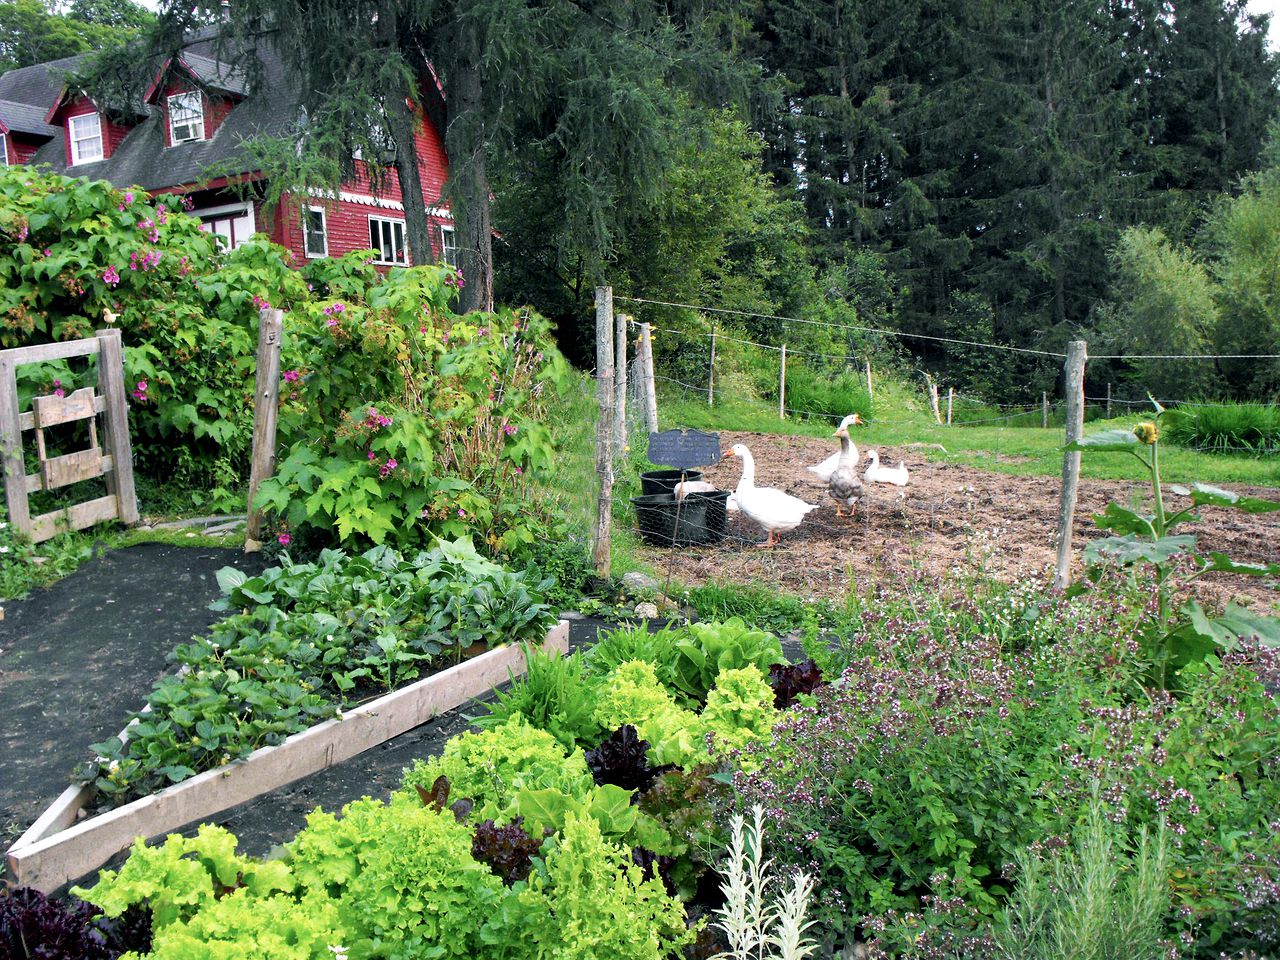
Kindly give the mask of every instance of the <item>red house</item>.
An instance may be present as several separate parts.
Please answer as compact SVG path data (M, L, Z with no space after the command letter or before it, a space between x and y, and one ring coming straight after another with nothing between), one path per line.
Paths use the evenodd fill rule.
M258 136L293 137L305 135L305 114L282 61L266 43L257 50L262 67L261 92L251 92L243 75L216 57L216 40L210 35L195 42L161 68L139 102L106 111L83 94L64 85L63 75L77 64L76 57L9 71L0 77L0 162L42 164L66 175L108 180L121 187L138 186L153 194L176 193L190 198L193 214L232 248L259 231L293 252L299 261L372 248L377 251L376 262L386 266L410 264L399 179L392 169L374 191L366 165L358 159L356 174L337 194L286 195L273 209L230 188L229 183L264 180L244 142ZM434 258L456 263L453 221L442 195L448 167L441 131L430 116L443 116L442 100L430 111L420 110L416 140L424 198L430 216ZM433 87L425 95L440 97Z

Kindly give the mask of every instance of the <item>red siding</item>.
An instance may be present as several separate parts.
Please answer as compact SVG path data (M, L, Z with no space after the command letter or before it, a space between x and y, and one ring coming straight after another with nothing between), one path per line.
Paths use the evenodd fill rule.
M239 102L237 98L225 96L211 97L207 94L201 93L204 126L204 139L211 139L227 115ZM168 113L168 97L178 94L192 92L196 89L191 83L178 79L172 79L156 99L155 106L162 111L165 141L166 146L173 146Z
M23 135L10 133L9 138L9 154L10 163L29 163L42 143L20 139Z
M348 199L333 200L316 197L299 198L295 195L287 195L281 202L281 207L274 219L275 228L272 232L272 240L291 250L300 264L306 261L303 232L299 199L303 200L302 206L324 208L326 217L327 247L329 257L338 257L357 250L365 250L370 247L369 218L404 221L403 210L391 209ZM440 225L452 226L452 220L446 216L430 215L432 256L437 260L441 254Z

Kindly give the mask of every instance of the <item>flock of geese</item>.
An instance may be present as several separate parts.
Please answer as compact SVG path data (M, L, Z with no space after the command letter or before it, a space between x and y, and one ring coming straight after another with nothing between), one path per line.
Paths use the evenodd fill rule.
M850 428L864 422L856 412L843 419L834 435L840 439L840 450L807 470L828 485L829 494L835 502L837 517L846 516L842 508L848 508L848 517L853 517L867 485L880 483L903 487L909 483L909 471L902 461L895 467L881 465L877 450L867 451L868 465L860 477L858 472L859 452L849 433ZM794 529L818 506L772 487L758 487L755 483L755 462L750 450L743 444L735 444L722 455L741 459L742 475L734 493L729 499L728 510L739 510L767 532L768 538L761 546L776 546L781 533ZM712 489L711 485L698 481L680 484L675 491L678 498L701 489Z

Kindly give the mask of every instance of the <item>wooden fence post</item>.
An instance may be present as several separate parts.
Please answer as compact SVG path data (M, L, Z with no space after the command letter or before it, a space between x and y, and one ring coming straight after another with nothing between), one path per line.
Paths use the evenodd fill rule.
M866 384L867 382L868 399L873 399L872 377L871 366L869 359L865 362Z
M615 329L611 286L596 287L596 363L597 391L599 408L596 443L597 511L593 550L594 569L598 577L607 578L610 572L611 557L610 553L613 473L612 464L612 447L614 424L615 375L614 342Z
M113 460L113 470L106 475L107 489L117 499L118 519L127 526L137 524L139 517L132 468L132 453L125 396L124 367L121 331L113 327L94 331L101 344L97 371L99 387L105 398L104 422L105 444Z
M1105 415L1108 420L1112 418L1112 385L1109 381L1106 386L1106 406Z
M1042 428L1047 428L1049 424L1048 417L1048 407L1047 392L1042 391Z
M1057 589L1065 589L1071 582L1072 548L1071 544L1075 509L1077 500L1081 457L1080 451L1064 451L1058 530L1056 567L1054 584ZM1084 374L1087 355L1086 341L1070 341L1064 366L1065 426L1065 443L1069 445L1082 437L1084 410Z
M949 387L948 392L946 422L948 426L952 425L953 402L954 394L954 387Z
M655 371L650 324L646 322L640 325L641 332L639 346L640 373L642 380L642 391L644 395L644 410L646 434L658 432L658 417L656 395Z
M16 364L9 359L0 357L0 471L5 488L8 520L18 532L26 535L30 535L30 517L25 482L26 473L22 449L19 404L16 382Z
M939 395L937 386L932 377L926 373L925 376L930 404L936 425L942 425L942 421L939 403Z
M713 324L711 335L710 357L708 381L708 405L713 407L714 401L714 367L716 352L716 326Z
M786 417L785 400L786 370L787 347L785 343L781 347L779 402L779 419L784 421Z
M629 317L619 313L616 318L615 353L615 376L614 455L616 459L625 459L628 429L626 415L628 374L627 359L627 329Z
M244 551L248 553L260 551L263 511L254 504L261 483L273 474L275 465L276 431L279 408L280 355L282 335L283 311L264 307L259 312L259 335L254 400L254 422L251 467L248 495Z

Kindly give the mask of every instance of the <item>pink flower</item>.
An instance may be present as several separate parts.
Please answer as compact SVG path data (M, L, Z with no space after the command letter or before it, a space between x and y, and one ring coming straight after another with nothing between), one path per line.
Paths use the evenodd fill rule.
M134 194L131 192L126 192L124 195L124 201L126 205L131 205L134 201Z
M514 425L510 424L504 424L503 429L504 433L508 436L512 436L516 434L518 428Z
M148 390L148 382L144 380L137 381L136 387L138 390L144 392Z
M114 266L108 266L102 276L104 283L111 287L115 286L120 282L120 277Z
M370 450L368 453L368 461L376 461L377 457L374 451Z
M290 383L298 381L300 378L300 372L292 369L284 372L283 377L285 381Z
M44 257L48 257L51 256L51 248L45 248L42 252Z
M523 472L521 467L517 466L514 470L515 476L522 476Z
M458 517L465 518L467 515L465 510L461 508L458 508L457 513Z
M336 318L331 318L326 321L328 327L333 328L337 326L338 322Z
M277 538L279 544L283 546L288 546L292 540L291 536L288 532L280 533Z
M251 299L254 306L258 309L270 309L271 305L267 299L255 294Z

